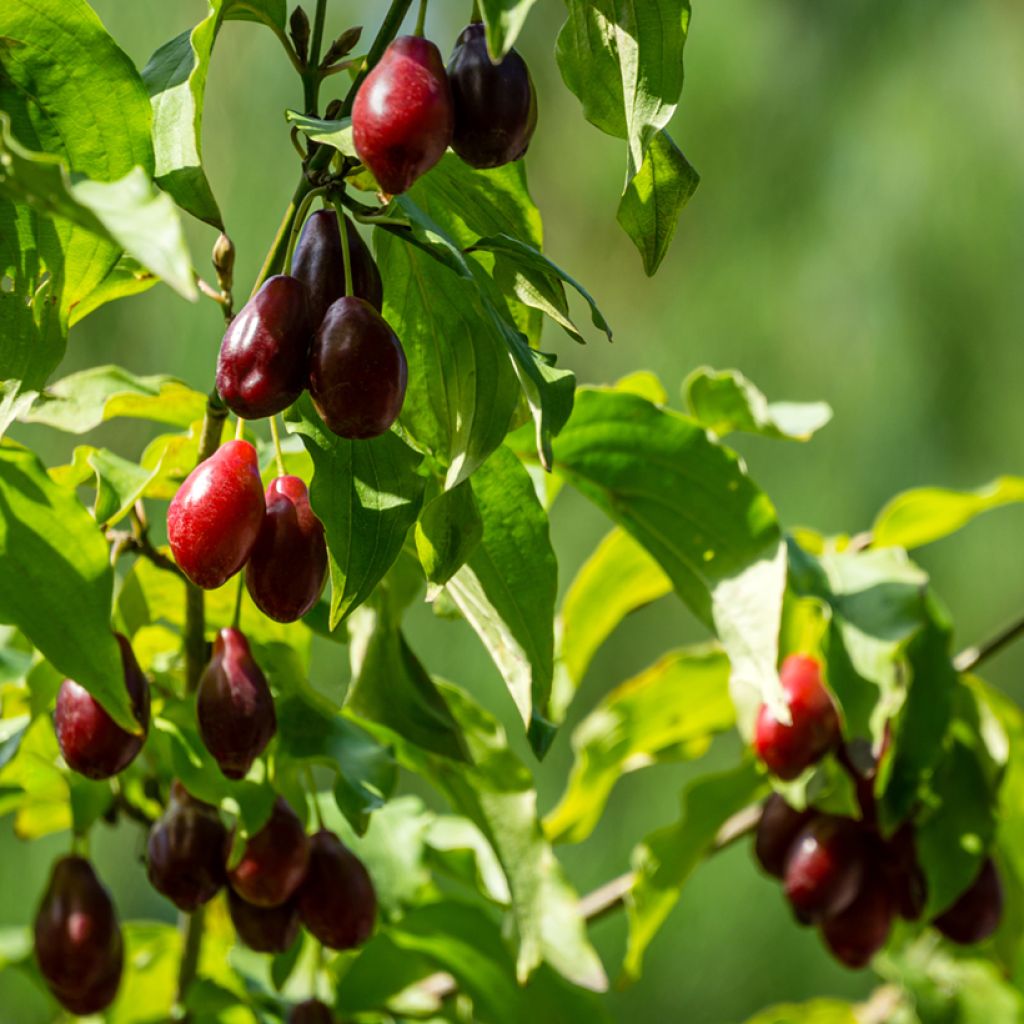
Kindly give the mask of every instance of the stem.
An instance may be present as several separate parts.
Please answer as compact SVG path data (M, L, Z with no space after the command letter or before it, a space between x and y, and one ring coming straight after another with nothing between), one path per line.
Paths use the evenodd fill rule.
M318 799L318 791L312 769L308 764L305 769L306 782L309 789L313 804L314 810L314 814L318 829L323 830L324 824L321 810Z
M1024 635L1024 615L991 638L978 645L967 648L955 656L953 664L957 672L964 673L971 672L978 666L1010 644Z
M405 17L414 0L393 0L368 54L363 69L355 79L344 100L340 117L350 116L356 94L369 71L377 64L387 47L396 36Z
M288 242L281 269L286 269L290 274L295 249L310 206L317 197L324 194L326 190L323 186L312 189L302 198L297 207L289 235Z
M479 0L473 0L472 10L470 18L470 23L478 23L482 21L482 15Z
M318 998L319 994L319 980L322 967L322 960L323 948L320 942L314 938L313 941L313 948L311 960L311 994L313 998Z
M270 428L274 445L275 453L275 459L279 477L287 474L286 473L276 415L270 417Z
M232 627L237 630L239 627L242 604L245 587L245 572L239 572L238 584L232 622Z
M180 1015L178 1019L187 1022L191 1015L183 1010L188 990L195 979L198 966L204 927L204 916L205 908L200 908L194 914L179 914L179 929L183 935L183 951L178 976L176 1002Z
M429 0L420 0L419 10L414 34L422 37L424 34L427 9Z
M235 440L240 440L244 439L245 423L246 422L240 415L237 419L235 433Z
M354 291L350 248L346 216L343 208L340 203L334 202L335 207L340 223L340 234L342 247L345 289L345 294L349 296L353 295Z
M309 64L314 67L318 66L320 62L321 52L325 23L327 0L317 0L315 16L310 48Z

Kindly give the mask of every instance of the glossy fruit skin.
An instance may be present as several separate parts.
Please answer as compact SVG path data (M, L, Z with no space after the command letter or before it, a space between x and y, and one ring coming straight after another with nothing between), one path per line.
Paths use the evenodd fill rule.
M96 876L90 863L79 856L66 856L56 862L37 914L34 927L34 948L41 973L54 996L68 1009L81 1015L97 1012L112 1002L119 984L123 962L123 943L115 909L108 892Z
M238 415L246 419L259 419L281 412L296 400L305 386L305 372L314 325L311 320L306 286L294 276L277 275L268 279L232 321L223 338L218 361L216 387L225 404Z
M758 714L755 732L755 748L758 755L773 774L786 781L794 779L836 745L840 739L840 725L835 706L821 679L820 665L814 658L798 654L787 657L780 670L780 678L792 719L790 726L779 722L766 704L762 705Z
M266 511L262 526L246 567L246 584L253 601L264 614L279 622L293 622L308 612L318 601L327 579L328 562L324 528L311 509L306 484L296 476L283 476L272 480L265 491Z
M263 672L253 658L247 640L240 630L225 627L218 635L211 660L204 671L197 690L197 719L203 743L217 762L223 774L230 779L244 779L256 758L261 754L276 732L276 717L272 695Z
M859 969L865 967L876 953L884 946L890 932L894 914L889 894L882 879L877 876L866 877L855 899L843 910L823 923L822 932L826 944L836 959L851 969Z
M772 794L764 803L761 817L755 833L755 855L766 873L781 880L784 876L787 857L796 838L815 816L813 811L799 811L794 809L778 794Z
M256 541L265 511L264 492L255 448L245 440L233 440L223 445L188 476L170 504L167 521L168 539L177 564L193 583L204 589L217 589L244 566Z
M305 878L310 859L311 843L300 820L286 801L278 796L267 824L248 840L240 861L228 873L229 881L234 891L247 902L259 907L274 907L282 905L292 897Z
M452 140L454 117L451 89L440 53L434 44L418 36L401 36L390 44L379 62L365 79L356 97L352 112L352 121L355 147L360 158L374 175L382 191L389 194L401 194L439 161Z
M464 162L478 169L495 168L519 159L525 154L537 123L537 103L535 89L526 63L515 49L511 49L499 64L493 64L487 50L485 29L483 23L473 23L466 27L458 38L448 65L454 108L454 130L452 148Z
M151 829L147 841L147 875L152 886L185 913L191 913L214 897L227 881L223 854L227 841L227 833L220 819L216 808L192 797L179 782L175 781L172 786L170 801L164 813Z
M229 888L228 893L228 904L230 916L239 938L247 947L257 952L271 954L283 953L292 946L299 934L301 923L294 899L279 906L270 908L258 907L248 903Z
M317 333L311 354L309 388L313 402L328 428L337 435L349 439L367 439L385 433L398 417L404 401L408 372L406 357L400 341L385 320L366 301L344 296L331 306Z
M798 919L803 923L818 922L837 915L851 904L859 891L867 857L867 848L861 826L852 820L822 815L814 819L796 838L787 857L784 881L786 895Z
M55 730L62 754L71 769L91 779L107 779L124 770L136 757L144 744L150 721L150 692L148 683L138 664L130 644L124 636L115 634L120 649L125 683L136 719L145 731L137 736L122 729L95 699L82 687L72 680L64 680L58 693L55 712Z
M308 873L298 893L298 907L301 918L307 929L326 947L337 950L353 949L361 945L372 935L377 911L377 899L372 881L363 863L330 831L322 829L312 837Z
M292 259L292 274L306 285L309 300L310 318L314 331L319 326L331 305L346 294L343 251L337 213L332 210L324 209L311 214L304 225ZM382 311L383 287L381 275L368 247L351 221L346 216L345 223L348 239L354 296L365 300L378 311Z
M288 1024L334 1024L335 1018L330 1008L318 1000L309 1000L294 1007L291 1011L288 1018Z
M1002 918L1004 900L1003 887L994 863L990 857L984 863L976 879L951 907L934 919L934 925L945 937L958 944L967 945L978 943L988 938L997 930Z

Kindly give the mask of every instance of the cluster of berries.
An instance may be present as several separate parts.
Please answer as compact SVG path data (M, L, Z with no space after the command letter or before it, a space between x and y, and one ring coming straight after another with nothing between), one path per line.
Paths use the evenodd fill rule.
M755 750L771 772L783 780L793 780L831 751L854 781L861 815L857 820L808 809L798 812L776 793L766 801L756 833L755 854L764 871L782 881L786 896L800 924L820 926L824 941L837 960L851 968L863 968L886 943L895 917L918 921L925 909L927 892L924 875L917 859L913 824L906 822L887 838L879 829L874 791L877 762L870 750L855 743L843 744L837 710L821 679L820 663L806 655L792 655L783 662L780 677L791 721L783 724L766 705L760 709L755 730ZM992 859L986 859L975 882L946 910L931 922L944 936L960 944L974 944L992 935L1001 920L1003 901L1002 888Z

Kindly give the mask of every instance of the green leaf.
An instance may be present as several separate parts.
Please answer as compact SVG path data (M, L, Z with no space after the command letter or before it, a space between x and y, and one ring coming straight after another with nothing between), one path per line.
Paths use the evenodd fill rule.
M116 418L137 418L184 428L203 417L207 397L173 378L165 375L137 376L117 366L107 365L92 368L71 374L48 387L21 418L25 422L41 424L71 433L80 434L86 433L108 420Z
M336 770L337 780L334 792L339 808L359 835L365 832L371 812L381 807L394 788L395 766L390 754L363 729L311 693L288 696L277 704L278 739L277 752L278 762L319 763Z
M493 61L498 62L506 55L513 46L524 25L529 12L536 0L481 0L480 9L486 29L488 51Z
M806 441L831 420L832 411L826 403L769 403L763 393L741 373L735 370L717 371L707 367L700 367L692 372L683 384L683 395L692 416L710 431L722 438L733 432L740 431L777 439Z
M210 13L203 21L161 46L153 55L141 73L152 105L156 181L181 208L218 229L224 230L223 219L202 165L202 120L206 83L215 40L225 19L263 22L283 36L286 14L284 0L210 0Z
M173 925L153 922L132 922L124 923L122 930L125 943L125 969L116 1001L108 1012L106 1019L112 1024L142 1024L168 1018L175 1001L178 964L181 958L181 935Z
M465 481L453 489L443 492L425 506L416 524L415 540L418 557L428 581L438 587L443 586L465 563L478 546L483 534L483 523L469 482Z
M772 504L748 477L737 455L714 442L697 423L633 394L605 389L580 389L570 421L554 444L555 470L637 540L657 560L678 593L700 619L716 629L731 661L734 697L741 706L743 692L754 693L759 700L779 701L781 692L776 670L778 635L786 577L786 554Z
M367 605L351 618L349 626L353 679L346 697L345 708L360 719L385 727L389 732L433 753L460 760L466 757L465 742L445 700L409 646L387 608L376 611Z
M332 584L331 629L366 600L400 554L408 529L415 523L423 497L424 481L416 472L422 458L394 433L390 432L371 440L349 441L336 436L325 427L306 394L287 412L286 421L289 431L300 435L314 463L314 474L310 489L311 505L325 527Z
M848 1003L830 999L819 999L800 1004L782 1004L765 1010L748 1019L746 1024L860 1024L860 1019L855 1012L855 1007Z
M931 917L949 907L974 880L994 836L996 827L996 795L977 751L956 738L938 766L931 784L932 795L929 810L917 824L916 845L919 860L927 881L927 916Z
M653 277L663 260L674 236L680 215L699 185L700 177L666 130L655 133L646 151L639 171L627 184L617 211L617 221L639 250L646 274Z
M334 120L326 120L306 115L294 110L288 110L285 115L288 122L292 124L313 142L333 147L345 156L360 159L354 145L352 122L350 117Z
M494 851L479 828L466 818L452 815L442 815L432 819L424 837L426 856L435 868L463 881L497 905L507 906L511 899L508 884Z
M975 491L957 491L934 488L923 488L907 491L892 499L880 512L873 526L873 541L876 546L900 546L908 549L925 545L944 538L960 530L980 514L1005 505L1024 501L1024 478L1004 476Z
M71 464L49 470L51 478L61 486L72 490L90 480L94 481L96 493L92 514L98 524L105 527L114 525L127 514L143 493L156 471L148 471L108 450L87 445L75 447Z
M468 252L489 252L499 255L500 261L511 265L517 273L516 292L521 301L548 314L575 340L582 344L584 339L568 316L568 308L561 282L567 283L577 291L589 305L594 326L605 333L610 342L613 332L589 292L573 278L545 256L535 247L506 234L498 235L482 238L469 248Z
M69 326L73 327L88 315L107 303L145 292L158 282L157 276L143 267L136 259L123 253L116 263L102 280L82 301L75 305L70 314Z
M546 833L553 842L580 842L586 839L597 824L614 785L622 775L660 762L690 759L705 754L715 734L734 726L735 716L729 693L729 661L718 647L706 646L676 650L607 694L573 732L572 743L575 758L565 794L544 821Z
M559 620L560 628L559 653L564 682L557 678L552 701L556 720L562 719L596 652L627 615L659 599L672 591L672 584L655 559L625 530L616 527L606 535L590 557L580 569L563 599Z
M17 626L49 662L96 697L121 726L137 731L123 678L119 649L110 629L113 578L107 546L94 521L72 493L54 484L35 455L20 446L0 445L0 558L5 568L0 577L0 620Z
M648 275L655 271L671 239L677 214L695 189L697 176L664 130L674 114L683 83L682 55L689 27L690 7L688 0L653 0L640 4L627 0L567 0L568 18L556 41L556 55L564 82L581 101L586 118L607 134L627 140L627 171L618 220L640 249Z
M728 818L759 798L767 787L763 777L751 762L745 762L733 770L699 778L685 790L682 799L682 812L679 822L651 834L633 852L633 866L637 876L626 898L629 934L623 969L629 979L639 978L645 950L677 901L681 890L700 862L712 848L718 831Z
M548 521L525 467L509 449L502 447L472 477L471 484L483 525L482 539L463 567L446 583L446 591L480 638L501 673L525 724L529 727L537 717L546 717L553 673L554 611L557 589L557 563L550 539Z

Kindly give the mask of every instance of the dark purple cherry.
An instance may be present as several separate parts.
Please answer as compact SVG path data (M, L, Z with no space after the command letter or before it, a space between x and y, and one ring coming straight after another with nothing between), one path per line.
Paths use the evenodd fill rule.
M840 962L853 969L864 968L876 953L884 946L890 932L894 911L888 890L882 878L876 874L864 878L860 890L854 899L846 908L824 922L822 932L826 943L833 954Z
M330 1008L319 1000L310 1000L295 1006L291 1011L288 1018L288 1024L334 1024L335 1018Z
M258 535L266 509L256 450L245 440L233 440L223 445L188 476L170 504L167 521L168 539L177 564L193 583L205 589L219 588L245 564Z
M326 947L338 950L352 949L364 943L372 933L376 918L377 902L373 883L363 863L330 831L322 829L312 837L308 871L297 897L300 916L307 929Z
M317 333L311 356L309 390L317 410L330 430L337 435L349 439L363 439L375 437L387 431L401 412L407 384L407 362L401 343L386 321L366 302L358 298L342 297L330 307Z
M253 601L264 614L278 622L293 622L310 610L318 601L327 577L328 563L324 528L311 509L306 484L296 476L282 476L271 481L266 490L266 512L260 532L246 568L246 584Z
M879 865L889 887L890 899L896 912L906 920L913 921L920 919L926 904L927 890L925 876L917 858L913 826L908 822L901 826L891 838L883 844L879 860Z
M224 402L238 415L246 419L264 418L282 411L293 403L305 386L306 367L313 330L305 285L294 276L278 275L269 278L232 321L223 338L217 368L216 387Z
M149 685L138 664L128 640L120 634L115 634L120 650L125 684L136 719L143 729L142 735L134 735L122 729L95 699L79 684L69 679L64 680L58 693L55 714L55 730L62 755L71 769L91 779L106 779L124 770L135 758L143 746L150 719L150 696Z
M786 658L780 670L780 679L792 720L790 724L781 723L767 705L762 705L756 721L755 748L758 755L774 775L785 780L794 779L836 745L840 739L840 725L835 706L822 681L820 665L816 659L797 653Z
M253 658L246 638L239 629L225 628L217 635L211 660L204 671L197 690L197 714L199 729L204 745L217 762L223 774L230 779L244 779L256 758L261 754L276 732L276 718L272 695L263 672Z
M169 899L183 912L191 913L214 897L227 881L223 855L228 836L216 808L192 797L178 780L172 784L170 800L164 814L151 828L147 844L147 873L150 882L156 890Z
M270 818L260 830L248 840L240 861L228 874L230 883L235 892L247 902L262 907L279 906L291 898L306 877L310 857L311 843L300 820L285 800L277 797Z
M812 811L796 811L779 794L773 794L765 801L755 835L755 854L762 867L768 874L780 879L784 877L787 856L797 836L815 815Z
M498 167L518 159L525 154L537 123L536 94L527 65L516 49L511 49L498 64L492 62L487 50L485 29L483 23L471 23L459 36L448 65L454 108L454 131L452 147L461 159L471 166L482 169Z
M796 838L787 857L784 880L786 894L799 920L806 923L821 921L836 915L851 903L859 890L867 856L867 847L862 827L853 820L822 815L813 819Z
M314 329L319 326L331 305L346 294L342 243L337 214L332 210L324 209L311 214L305 224L294 253L291 270L293 275L305 284L308 292L311 319ZM383 308L383 286L380 272L366 244L350 220L346 216L345 223L348 240L354 295L367 301L379 311Z
M270 908L260 907L248 903L229 888L228 893L228 906L231 919L240 940L249 948L259 953L276 954L285 952L292 946L300 931L301 923L294 900L290 900L279 906Z
M352 123L355 147L360 158L373 174L384 193L397 194L405 191L440 160L453 137L453 108L451 90L441 55L434 44L421 37L404 36L395 39L361 85L352 110Z
M969 888L957 899L955 903L934 920L935 927L946 937L956 943L964 945L976 944L991 936L997 929L1002 918L1004 899L1002 884L993 861L990 857L984 863L978 876Z
M108 892L97 877L90 863L79 856L66 856L57 861L35 919L34 932L34 948L40 971L52 993L71 1012L83 1015L100 1011L112 1002L118 988L123 962L123 942L114 906Z

